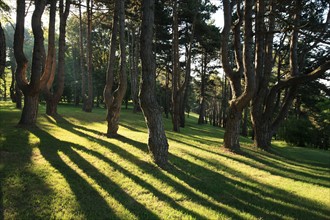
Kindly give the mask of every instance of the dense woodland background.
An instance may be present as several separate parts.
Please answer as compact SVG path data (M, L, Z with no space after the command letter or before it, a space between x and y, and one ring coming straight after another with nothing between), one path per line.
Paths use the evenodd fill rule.
M143 78L143 72L152 76L150 89L147 93L155 93L155 99L144 106L153 105L167 118L172 118L173 131L178 132L185 127L185 119L191 111L199 114L198 124L206 124L226 128L224 147L239 152L238 134L254 138L256 147L268 150L272 139L281 139L297 146L328 149L330 144L329 57L329 3L325 1L270 1L223 1L218 7L208 0L180 1L151 1L150 12L156 17L143 21L143 7L140 1L71 1L41 1L18 3L14 5L1 1L1 38L6 40L1 45L1 57L7 56L1 66L1 95L3 100L11 99L21 109L25 98L24 109L19 123L24 124L32 124L36 122L37 102L47 102L46 112L50 115L57 114L57 103L71 103L77 106L81 106L83 111L90 112L96 107L107 108L108 137L117 134L120 110L122 103L126 108L132 102L134 112L141 111L139 92L147 78ZM216 26L210 16L218 10L224 11L224 26L220 28ZM32 17L32 31L24 20L25 14L35 13ZM16 21L10 16L16 13L18 17ZM148 41L153 42L149 51ZM149 56L150 60L142 60Z

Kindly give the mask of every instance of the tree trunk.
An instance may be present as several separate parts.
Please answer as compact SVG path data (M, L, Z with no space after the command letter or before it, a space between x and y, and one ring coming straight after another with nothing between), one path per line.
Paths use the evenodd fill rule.
M82 14L81 9L82 0L79 0L79 48L80 62L81 80L82 78L81 85L81 93L83 105L82 106L82 110L85 111L86 107L87 94L86 93L86 82L85 63L84 53L83 40L83 28L82 24L83 24L82 18Z
M180 131L180 101L181 97L179 83L180 79L179 58L179 40L178 19L178 2L177 0L173 0L173 26L172 24L173 34L172 38L173 40L173 61L172 82L172 115L173 131L178 132Z
M0 21L0 75L1 77L4 73L4 71L6 63L6 41L4 32Z
M141 35L141 47L144 50L141 50L142 72L142 82L140 95L140 99L141 107L143 111L148 128L148 147L154 161L159 167L165 168L168 163L168 144L163 125L162 118L162 114L159 106L157 102L155 91L156 82L155 69L155 57L153 53L153 44L152 46L153 38L154 12L155 8L155 4L154 0L143 0L142 4L142 8L143 16L142 14Z
M134 113L139 112L141 111L140 107L138 94L139 90L139 66L138 68L139 62L139 44L138 35L139 31L138 30L136 34L136 31L133 27L132 34L132 41L133 45L132 54L132 62L131 81L131 87L133 106L133 111Z
M200 100L199 115L198 124L204 124L205 122L205 113L206 107L205 98L206 80L206 63L207 57L206 53L203 53L202 58L202 62L201 79L200 96Z
M65 62L65 44L66 26L67 18L69 13L70 5L70 0L66 0L65 10L63 0L60 0L59 8L60 22L60 28L58 47L58 67L56 80L57 84L57 87L53 89L53 93L50 91L53 81L55 70L55 65L56 63L55 56L48 59L52 59L52 68L48 71L52 71L51 76L49 80L45 89L46 110L46 114L53 116L57 114L57 106L60 100L63 93L64 87ZM54 17L52 23L48 26L55 28L55 19ZM55 49L54 45L48 45L54 47L53 50L55 55ZM56 2L55 0L54 5L56 9ZM54 13L55 18L55 12Z
M242 126L242 130L241 134L242 136L247 137L248 135L248 124L247 126L248 118L248 108L247 106L244 110L244 114Z
M87 75L88 83L87 81L88 89L88 95L85 106L85 111L88 112L92 112L94 98L93 95L93 91L92 64L92 47L91 43L92 21L92 12L93 0L87 0Z
M256 119L258 120L254 122L254 145L261 149L268 151L270 149L271 145L271 141L273 134L273 132L271 128L271 123L268 119L268 121L263 121L259 119L260 120Z
M38 110L39 98L39 94L38 93L36 94L29 95L31 94L25 94L24 97L24 105L19 123L19 125L28 126L35 125L35 124L37 120Z
M107 131L107 136L110 137L116 136L119 126L119 120L121 109L121 105L126 92L127 86L126 60L126 55L125 32L125 0L121 0L116 2L119 6L119 29L120 49L121 53L120 60L120 70L119 83L118 87L114 93L112 102L108 108L107 117L108 126Z
M236 106L234 104L230 104L229 109L225 132L224 137L224 146L231 151L235 152L239 152L240 150L239 138L240 130L240 125L242 116L242 112L237 110Z

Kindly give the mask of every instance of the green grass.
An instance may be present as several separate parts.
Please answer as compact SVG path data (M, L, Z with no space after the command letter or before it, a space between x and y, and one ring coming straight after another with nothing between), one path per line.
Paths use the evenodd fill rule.
M120 123L119 138L110 140L103 135L106 130L105 109L94 109L92 113L83 113L80 108L62 104L58 109L61 116L54 118L44 115L45 109L41 104L37 127L26 130L16 127L20 114L10 102L0 102L0 219L330 219L330 152L284 146L283 142L275 142L272 154L251 147L251 140L241 138L244 155L238 155L222 150L223 130L209 125L198 126L195 114L187 119L187 125L180 134L172 132L170 119L164 119L169 145L169 156L170 168L166 171L160 169L151 162L147 148L147 131L142 114L134 114L129 110L123 110Z

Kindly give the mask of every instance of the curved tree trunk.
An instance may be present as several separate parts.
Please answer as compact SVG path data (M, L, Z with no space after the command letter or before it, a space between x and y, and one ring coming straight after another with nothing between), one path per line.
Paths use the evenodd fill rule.
M155 91L156 78L155 73L155 58L152 47L155 3L154 0L143 0L142 5L142 12L143 12L141 28L141 47L144 50L141 50L142 72L142 82L140 95L140 99L141 107L143 111L148 128L149 139L148 140L148 147L154 161L157 165L163 168L167 167L168 153L168 144L163 125L162 118L162 114L156 98Z
M45 60L45 55L44 42L43 31L41 27L41 17L43 13L45 8L46 2L45 0L36 0L35 3L35 9L32 16L32 27L34 38L34 42L32 62L31 73L31 78L30 82L27 81L26 74L27 64L28 62L26 58L23 50L24 44L24 33L25 1L17 1L17 13L16 26L14 38L14 52L17 64L16 73L16 78L18 85L22 91L24 95L24 106L19 124L24 125L34 125L37 119L38 107L39 94L41 89L41 76L43 72L44 68Z
M127 88L127 84L126 61L126 55L125 32L125 1L123 0L115 2L119 4L119 25L120 45L120 49L121 53L120 60L120 70L119 83L118 87L114 93L113 100L108 108L107 117L108 126L107 131L107 136L110 137L116 136L119 126L119 121L121 106Z

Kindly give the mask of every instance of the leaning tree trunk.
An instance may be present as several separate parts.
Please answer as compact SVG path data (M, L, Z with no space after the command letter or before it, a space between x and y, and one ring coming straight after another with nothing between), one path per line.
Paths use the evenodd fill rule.
M155 69L155 58L152 47L153 47L153 34L154 16L155 4L154 0L143 0L142 5L142 12L143 12L141 28L141 47L144 50L141 50L142 72L142 82L140 95L140 99L141 107L143 111L148 128L148 132L149 136L148 141L148 147L154 161L157 165L163 168L167 167L168 153L168 144L163 125L162 118L162 114L159 106L157 102L155 91L156 82Z
M120 49L121 53L120 60L120 70L119 83L118 87L114 93L113 100L108 108L107 119L108 125L107 132L107 136L110 137L116 136L119 126L119 120L121 109L121 105L127 88L127 84L126 61L126 55L125 32L125 0L121 0L116 2L119 6L119 27Z

